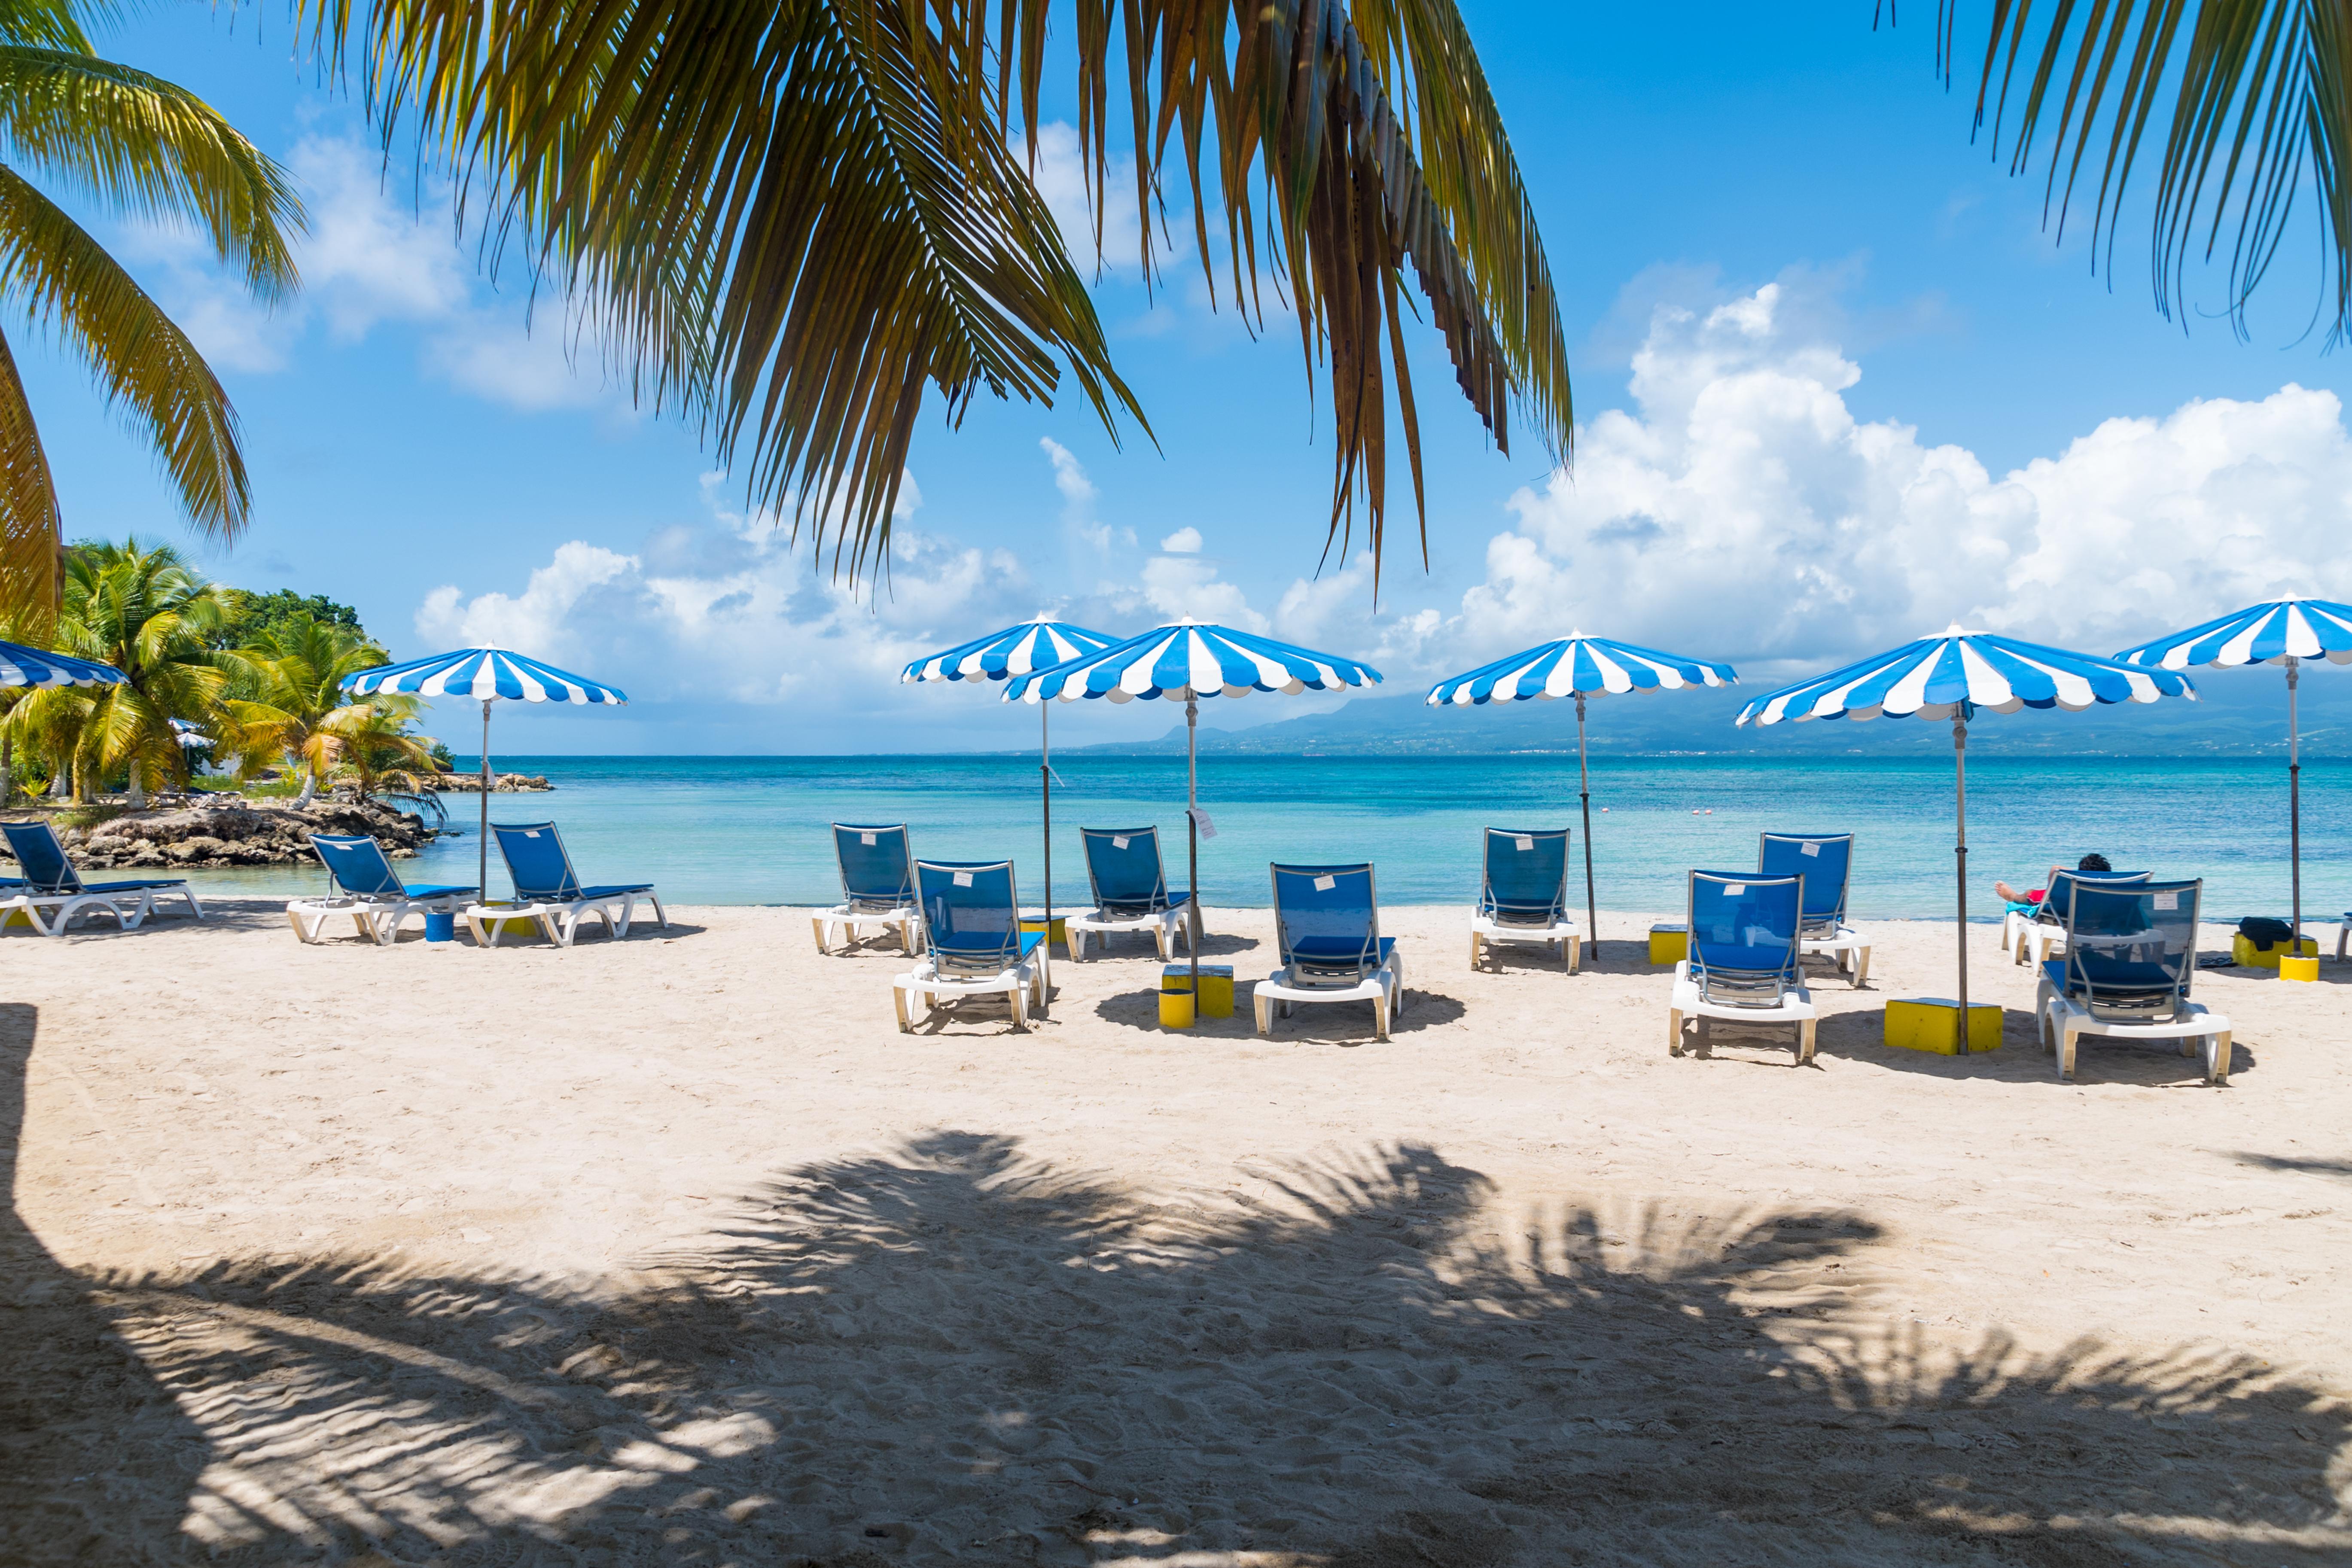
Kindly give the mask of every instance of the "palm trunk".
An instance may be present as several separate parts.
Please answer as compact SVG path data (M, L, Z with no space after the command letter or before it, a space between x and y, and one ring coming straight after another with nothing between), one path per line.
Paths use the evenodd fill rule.
M131 810L144 810L148 805L144 786L143 763L134 757L129 767L128 781L128 805Z
M14 788L13 778L13 735L0 735L0 810L5 810L13 800Z

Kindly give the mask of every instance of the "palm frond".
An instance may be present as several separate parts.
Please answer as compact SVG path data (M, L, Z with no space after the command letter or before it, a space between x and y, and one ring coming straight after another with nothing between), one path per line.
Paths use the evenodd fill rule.
M90 236L14 170L0 164L0 294L14 299L90 365L110 404L117 404L153 444L191 518L205 532L225 542L242 532L249 510L249 486L239 446L236 416L225 392L191 341Z
M2009 128L2012 89L2020 89L2010 162L2013 173L2030 167L2037 134L2052 120L2045 204L2062 228L2084 174L2097 167L2092 263L2111 268L2126 190L2152 128L2159 132L2163 148L2153 193L2151 279L2159 310L2187 312L2189 265L2219 258L2228 236L2229 317L2242 336L2248 302L2267 274L2306 184L2318 213L2333 301L2331 337L2352 330L2352 21L2336 0L1995 0L1975 107L1978 125ZM1942 0L1938 47L1948 50L1952 0Z
M469 212L494 248L514 242L587 306L641 398L688 409L745 474L753 499L808 521L854 577L884 546L916 414L935 389L952 422L978 392L1051 403L1064 365L1108 427L1121 409L1141 421L1050 215L1006 142L1016 121L1035 140L1052 1L783 0L753 8L711 0L382 0L355 23L350 0L300 0L307 24L338 58L355 55L387 135L409 115L462 178ZM1338 0L1066 0L1076 18L1078 121L1102 192L1115 56L1123 56L1148 278L1162 176L1187 174L1203 267L1213 268L1209 212L1223 220L1231 300L1255 317L1261 246L1297 303L1308 363L1328 363L1339 433L1329 538L1345 544L1360 493L1377 551L1383 514L1388 377L1395 375L1419 491L1418 440L1396 290L1408 268L1445 341L1463 392L1501 446L1515 395L1557 451L1570 431L1566 364L1549 275L1493 102L1451 0L1378 0L1380 48L1369 53ZM1415 109L1406 120L1391 106L1389 81L1411 82Z
M60 584L58 510L54 482L16 361L5 337L0 335L0 614L30 637L44 635L54 617Z
M237 132L219 112L184 89L135 68L92 58L86 51L0 45L0 132L15 164L30 175L59 181L135 219L184 223L199 230L257 297L272 301L296 286L296 268L289 238L305 223L300 203L286 173Z
M91 47L71 0L0 0L0 42L88 53ZM104 18L118 9L112 4L85 4L80 10Z

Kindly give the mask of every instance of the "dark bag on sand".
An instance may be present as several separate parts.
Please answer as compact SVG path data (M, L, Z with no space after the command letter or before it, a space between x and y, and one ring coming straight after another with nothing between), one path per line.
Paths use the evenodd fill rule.
M2290 922L2265 917L2248 917L2242 920L2238 928L2239 933L2259 948L2269 949L2289 942L2294 933Z

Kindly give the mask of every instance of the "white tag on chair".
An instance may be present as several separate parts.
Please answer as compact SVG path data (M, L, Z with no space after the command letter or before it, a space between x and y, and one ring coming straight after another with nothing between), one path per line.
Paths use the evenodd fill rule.
M2161 892L2154 895L2154 908L2158 910L2177 912L2179 908L2179 895L2176 892Z
M1515 839L1516 849L1519 851L1531 851L1533 845L1533 838L1528 836L1517 836Z
M861 845L868 847L875 846L877 841L876 834L868 832L860 834Z
M1130 841L1128 837L1120 836L1115 836L1112 840L1115 849L1125 850L1129 848Z
M1327 875L1316 877L1314 883L1315 889L1318 891L1326 891L1330 890L1336 886L1336 878Z
M1807 857L1818 857L1820 853L1820 846L1818 842L1807 841L1801 846L1801 855Z
M1747 884L1725 884L1723 891L1727 897L1740 897L1745 895L1748 890Z
M526 830L523 836L528 838L534 839L540 836L538 830Z
M973 885L973 875L969 872L958 871L953 874L953 884L958 887L970 887Z

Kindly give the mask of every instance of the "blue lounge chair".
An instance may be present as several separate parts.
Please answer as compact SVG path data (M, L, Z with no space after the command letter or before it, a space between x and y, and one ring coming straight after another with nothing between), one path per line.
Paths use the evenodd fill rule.
M480 889L472 886L427 885L410 888L404 884L379 844L371 837L311 834L309 841L328 871L331 889L329 898L289 900L285 909L298 936L304 943L315 943L329 919L348 914L360 932L381 945L391 945L409 913L456 913L479 898Z
M1050 983L1046 932L1023 931L1012 862L916 862L914 868L929 952L912 971L894 980L894 1001L900 1032L912 1032L918 1009L927 1023L938 1009L974 995L1003 995L1015 1030L1025 1031L1031 1011L1042 1013L1046 1006Z
M1797 876L1803 881L1799 956L1831 958L1856 988L1866 981L1872 949L1871 937L1845 923L1853 834L1764 834L1760 835L1759 875L1767 878Z
M2126 887L2149 883L2152 872L2095 872L2053 868L2042 901L2031 917L2021 921L2011 944L2015 964L2040 966L2063 950L2070 918L2072 895L2076 887Z
M1688 956L1676 966L1669 1013L1670 1056L1683 1055L1685 1019L1696 1020L1700 1042L1706 1042L1711 1019L1751 1025L1790 1024L1798 1030L1798 1065L1811 1063L1814 1054L1817 1014L1799 965L1804 879L1794 877L1766 878L1757 874L1694 870L1688 881Z
M0 889L0 922L20 910L37 934L60 937L77 916L96 911L110 914L123 931L135 928L152 912L158 894L183 897L194 918L203 919L202 908L184 879L128 879L92 884L83 882L48 822L43 821L0 824L0 828L24 875ZM42 910L51 911L45 922Z
M1568 829L1485 829L1481 891L1471 922L1470 963L1475 970L1481 963L1483 946L1497 942L1531 942L1556 945L1570 974L1580 968L1581 936L1568 909L1568 866L1570 834Z
M577 878L554 823L490 825L509 869L515 889L515 901L505 905L474 904L464 913L477 945L495 946L504 921L520 918L536 920L551 942L566 948L572 945L582 921L593 913L603 921L609 936L625 937L634 918L635 900L642 897L653 904L658 924L667 927L666 914L652 884L583 886Z
M1081 836L1096 908L1087 913L1069 915L1065 923L1070 958L1082 961L1087 934L1106 938L1111 932L1149 931L1154 934L1162 963L1172 959L1174 941L1181 936L1190 949L1192 932L1187 915L1191 894L1168 889L1156 826L1118 829L1081 828Z
M2042 963L2036 1003L2043 1047L2054 1053L2061 1081L2073 1079L2078 1037L2086 1035L2135 1039L2178 1040L2182 1055L2203 1055L2206 1083L2226 1084L2231 1050L2231 1026L2227 1018L2189 1000L2196 966L2200 880L2142 881L2126 885L2081 883L2072 890L2063 957Z
M1369 1000L1373 1004L1377 1037L1387 1040L1392 1016L1403 1007L1403 963L1393 939L1380 936L1373 866L1365 864L1270 866L1280 967L1255 988L1255 1013L1257 1033L1269 1036L1276 1005L1286 1017L1293 1004Z
M910 954L920 951L924 936L915 885L909 833L906 825L864 825L835 823L832 826L844 896L842 903L813 914L813 928L819 952L829 952L837 931L843 939L855 942L870 930L897 932L904 951Z

